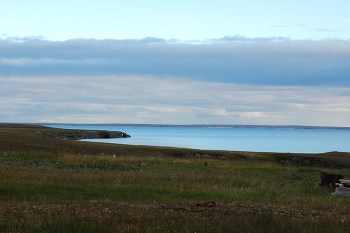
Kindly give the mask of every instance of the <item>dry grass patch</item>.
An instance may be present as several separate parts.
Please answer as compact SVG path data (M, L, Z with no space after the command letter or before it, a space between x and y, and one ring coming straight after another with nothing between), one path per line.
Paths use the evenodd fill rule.
M122 203L107 201L76 201L68 202L64 201L56 202L18 202L6 203L0 202L0 229L6 232L78 232L161 232L279 232L347 232L350 228L350 223L347 216L339 212L323 211L308 211L297 209L286 209L274 206L256 205L221 205L209 210L201 207L197 207L192 203L181 202L177 203Z

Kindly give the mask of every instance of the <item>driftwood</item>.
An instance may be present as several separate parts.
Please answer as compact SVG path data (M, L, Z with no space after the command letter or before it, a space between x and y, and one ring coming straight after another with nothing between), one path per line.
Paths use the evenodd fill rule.
M350 180L343 179L339 179L339 182L342 183L350 184Z

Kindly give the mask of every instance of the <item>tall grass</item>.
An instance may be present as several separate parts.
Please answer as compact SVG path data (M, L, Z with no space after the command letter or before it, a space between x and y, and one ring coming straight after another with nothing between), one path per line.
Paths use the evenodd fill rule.
M2 165L0 172L1 177L0 184L0 199L5 200L18 201L29 200L33 201L42 200L99 200L157 202L194 202L209 199L213 199L222 203L241 203L290 206L300 208L312 208L327 209L341 208L349 203L348 199L337 198L330 195L334 190L318 186L319 169L304 169L274 165L269 162L264 163L237 161L209 161L209 166L204 166L203 160L185 159L167 159L141 160L137 158L121 158L108 160L104 159L97 160L97 164L108 162L109 166L129 168L134 169L114 170L108 170L103 167L95 166L90 169L74 169L70 166L53 167L51 170L49 166L26 167L13 165Z

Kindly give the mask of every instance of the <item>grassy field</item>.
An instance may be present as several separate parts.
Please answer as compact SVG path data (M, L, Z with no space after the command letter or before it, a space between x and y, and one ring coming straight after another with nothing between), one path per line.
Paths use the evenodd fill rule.
M340 173L350 180L349 153L300 154L217 151L209 151L175 148L136 146L72 141L45 136L42 133L55 134L73 132L74 130L53 129L35 125L0 124L0 232L350 232L350 199L333 196L334 188L318 186L319 171ZM214 200L218 203L215 208L208 209L196 206L196 202ZM310 166L304 166L311 161L318 161Z

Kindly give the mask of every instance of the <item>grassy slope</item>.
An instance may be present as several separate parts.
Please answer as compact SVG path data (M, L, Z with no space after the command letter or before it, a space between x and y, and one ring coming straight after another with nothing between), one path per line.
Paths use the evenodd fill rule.
M276 153L262 152L246 152L224 151L212 151L178 148L157 147L147 146L139 146L116 144L97 143L73 141L58 139L38 134L38 132L55 134L79 132L79 130L58 129L35 125L9 124L0 124L0 153L23 152L33 152L41 154L73 154L96 155L105 154L121 156L140 156L144 157L151 156L163 156L177 157L194 156L198 154L204 155L207 154L215 157L224 156L232 159L245 157L251 160L258 160L277 161L292 156L311 156L309 154ZM311 157L326 158L350 159L350 153L332 152L320 154L312 154Z
M148 232L194 232L282 232L350 232L350 220L349 199L330 196L334 189L318 187L318 175L321 169L314 167L289 167L281 166L278 161L296 154L190 150L188 149L122 145L73 141L63 140L41 135L35 132L61 133L74 130L53 129L34 125L18 125L0 124L0 232L65 232L113 232L117 229L121 231ZM194 206L195 201L214 199L218 202L218 206L210 211ZM311 156L319 158L348 159L349 153L325 153ZM323 171L342 173L346 178L350 178L350 169L337 170L324 167ZM211 159L189 157L197 155L213 155ZM218 159L222 156L232 159ZM310 156L306 154L297 154L299 156ZM208 162L209 166L204 166L204 162Z

